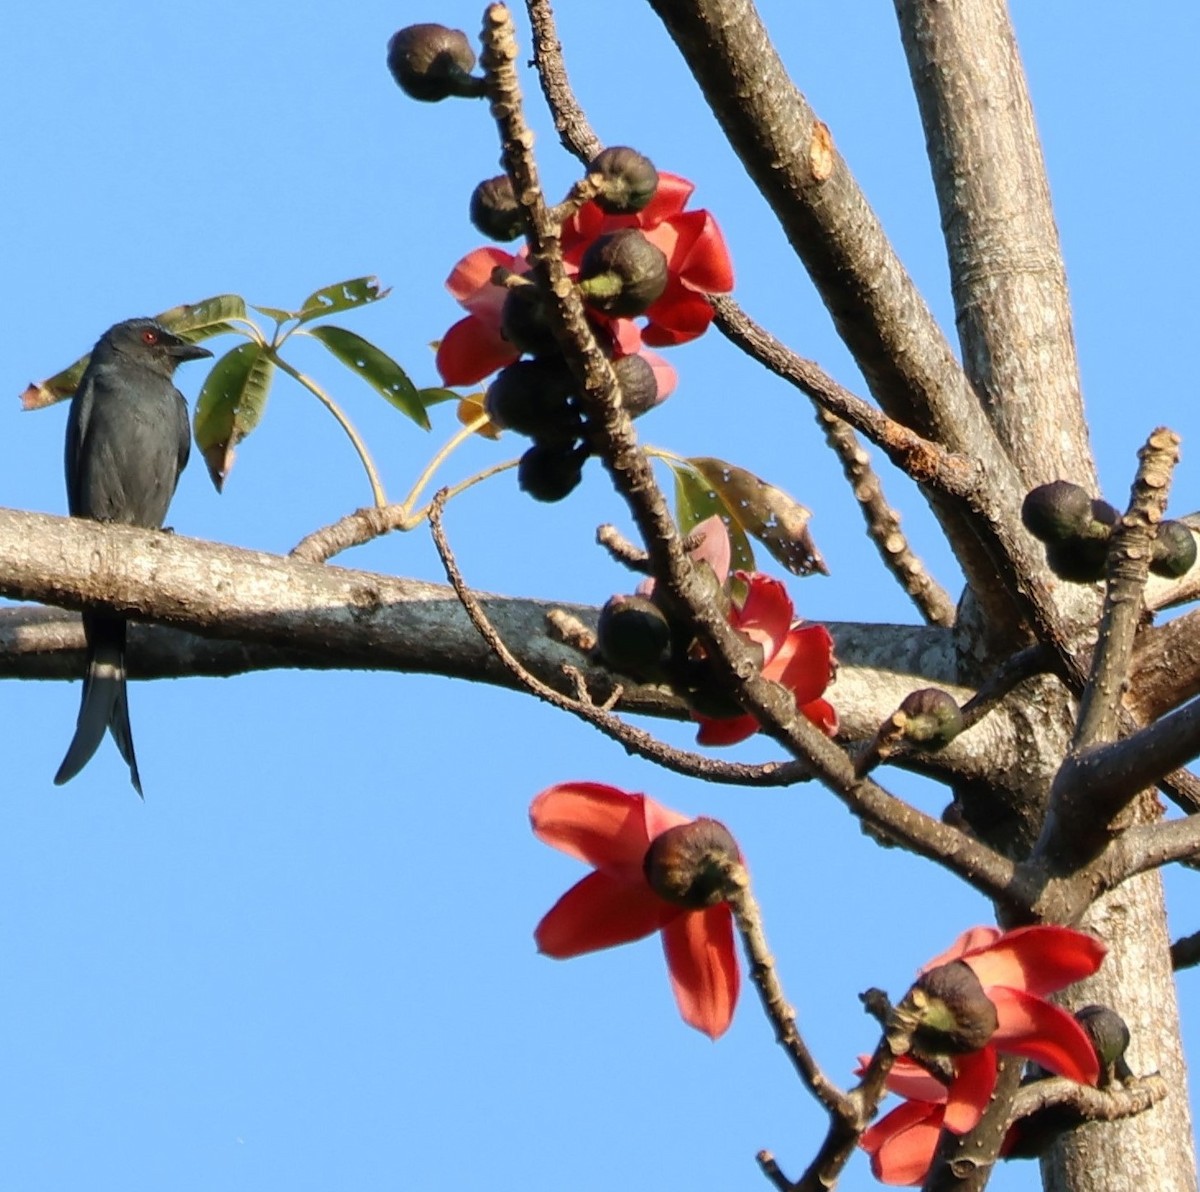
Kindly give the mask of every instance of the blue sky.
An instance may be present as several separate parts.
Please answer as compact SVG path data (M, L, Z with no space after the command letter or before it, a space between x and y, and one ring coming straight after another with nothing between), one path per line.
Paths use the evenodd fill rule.
M136 685L130 698L147 800L139 803L111 744L65 789L50 785L77 712L78 684L0 684L5 743L0 821L0 1183L26 1189L439 1189L481 1184L525 1189L762 1187L752 1155L765 1145L793 1172L807 1162L824 1128L748 997L728 1035L715 1046L678 1022L654 941L561 965L535 955L531 928L581 869L532 840L525 809L538 789L571 777L611 782L726 821L748 855L788 994L822 1063L839 1080L874 1037L854 994L872 984L901 992L915 967L988 911L951 878L869 842L825 792L709 790L631 759L590 730L516 695L416 676L281 674ZM448 0L424 10L380 4L87 5L49 2L7 10L0 45L4 224L0 505L63 513L61 449L65 409L20 413L20 389L81 355L111 322L226 291L285 307L326 283L373 272L394 288L388 300L340 321L387 348L424 385L436 381L429 346L458 315L440 283L456 259L480 241L465 217L470 188L496 171L497 141L482 104L414 105L393 88L382 61L396 22L432 18L476 31L483 6ZM1022 1L1013 5L1045 142L1073 293L1084 380L1106 495L1123 502L1144 434L1166 421L1185 436L1172 508L1200 508L1192 451L1195 228L1195 51L1200 15L1182 2L1084 20L1078 7ZM854 388L860 382L819 303L646 6L563 5L561 31L574 83L603 140L631 144L697 183L696 201L718 215L736 261L738 298L757 319ZM721 454L785 487L814 510L812 529L833 575L788 583L804 617L911 621L908 603L880 570L805 402L743 361L715 333L673 352L680 392L643 424L646 439L683 454ZM798 82L826 121L944 326L953 329L935 202L890 5L761 3ZM183 533L278 552L370 498L353 453L311 397L283 379L220 497L196 460L185 474L169 520ZM597 603L630 583L591 543L596 524L626 518L595 464L570 502L535 506L505 474L455 503L446 523L469 581L489 590ZM447 407L425 435L310 345L294 358L335 392L367 438L397 499L453 428ZM345 555L344 564L441 580L427 536L418 530ZM953 588L956 570L909 484L888 472L883 481L932 571ZM527 79L544 179L564 191L578 171L557 144ZM1199 926L1195 879L1170 874L1176 935ZM515 452L509 443L473 443L447 466L451 481ZM934 811L941 795L899 776L894 787ZM1001 1172L994 1188L1031 1187L1033 1167ZM864 1161L854 1161L843 1187L872 1187ZM204 370L189 365L179 379L193 399ZM765 760L772 748L752 741L735 756Z

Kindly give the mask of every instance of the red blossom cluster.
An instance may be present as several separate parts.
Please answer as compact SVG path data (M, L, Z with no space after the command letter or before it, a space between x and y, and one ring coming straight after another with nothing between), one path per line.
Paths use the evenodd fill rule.
M654 197L640 213L623 215L606 214L595 202L586 203L562 227L562 248L569 271L575 274L589 246L606 233L628 227L638 228L667 257L668 281L664 293L647 309L644 329L630 318L609 318L596 313L593 317L611 332L616 357L642 353L656 370L661 401L676 384L674 368L643 346L666 346L683 343L702 335L713 319L712 307L704 295L729 292L734 284L731 259L717 223L706 209L683 210L695 186L677 175L661 173ZM530 269L524 250L515 255L494 247L481 247L457 262L445 285L468 314L449 329L437 349L437 367L445 385L472 385L518 359L520 353L501 335L501 313L507 290L492 280L497 266L519 276Z

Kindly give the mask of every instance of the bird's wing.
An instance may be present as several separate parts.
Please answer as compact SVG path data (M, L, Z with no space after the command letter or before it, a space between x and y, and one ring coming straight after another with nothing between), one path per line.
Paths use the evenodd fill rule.
M95 378L93 371L90 367L82 378L70 406L65 444L65 475L69 510L73 515L79 511L79 497L80 463L83 445L87 436L94 400L93 390Z
M190 456L191 438L187 401L177 389L174 392L178 414L178 447L176 480L186 465Z

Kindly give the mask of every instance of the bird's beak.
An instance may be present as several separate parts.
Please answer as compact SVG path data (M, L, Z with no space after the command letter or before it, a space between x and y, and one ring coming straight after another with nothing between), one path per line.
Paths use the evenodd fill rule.
M197 344L190 343L182 339L178 339L177 342L170 344L168 350L171 357L180 362L209 357L213 355L212 351Z

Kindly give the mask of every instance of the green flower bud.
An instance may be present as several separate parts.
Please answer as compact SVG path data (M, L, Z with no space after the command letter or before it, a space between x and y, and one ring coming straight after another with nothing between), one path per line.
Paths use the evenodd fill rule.
M508 289L501 312L501 333L518 351L537 356L550 356L559 354L559 348L546 317L546 302L540 289L535 283L518 283Z
M1153 541L1150 570L1155 574L1169 578L1179 578L1186 574L1196 562L1197 548L1195 537L1191 531L1183 522L1168 520L1160 523Z
M1060 542L1081 535L1093 518L1091 497L1083 488L1067 481L1060 480L1034 488L1025 498L1021 510L1023 523L1032 535L1045 543Z
M596 205L609 214L633 214L645 208L656 192L658 184L658 174L650 160L636 150L625 147L611 147L602 151L590 164L588 170L589 175L600 179L602 189L595 199Z
M999 1025L996 1008L987 996L979 979L969 966L961 961L953 961L927 971L917 980L916 987L926 995L926 1004L921 1013L921 1024L913 1035L914 1049L935 1055L965 1053L979 1050L989 1041Z
M904 739L919 747L934 750L944 747L962 731L963 723L962 712L954 698L945 691L935 688L927 688L913 692L904 699L899 708L904 717L903 733Z
M632 317L644 313L665 291L669 276L666 256L636 228L625 228L600 236L589 246L582 259L577 285L588 304L609 317Z
M572 443L583 434L583 418L572 402L574 380L565 362L558 357L519 361L502 369L487 390L484 406L490 420L497 426L545 442L554 441Z
M621 404L631 418L638 418L658 403L658 382L651 365L643 356L635 354L621 357L611 362L621 390Z

